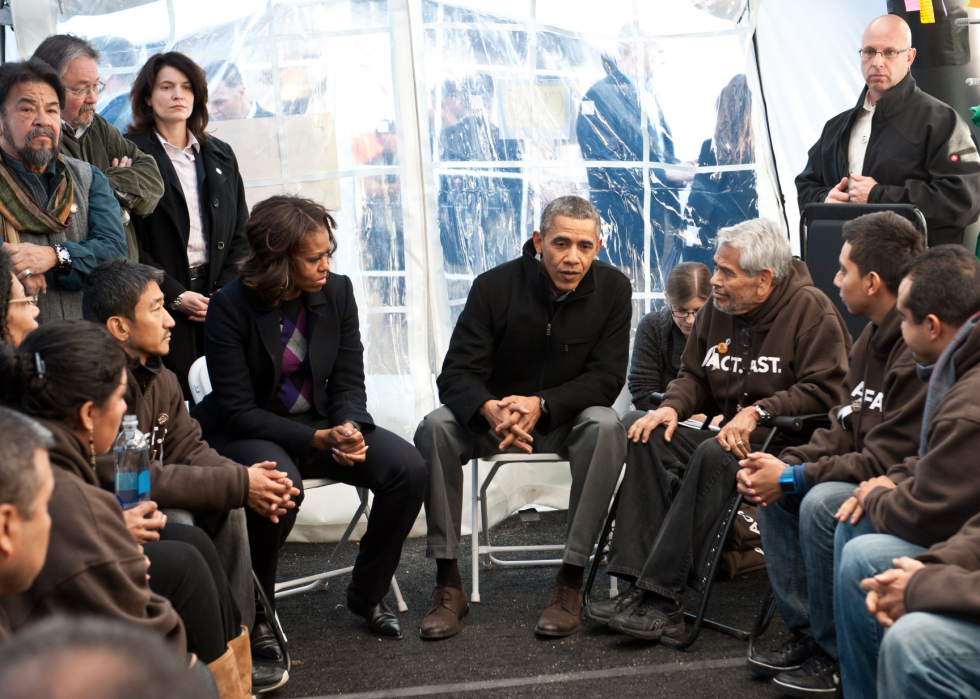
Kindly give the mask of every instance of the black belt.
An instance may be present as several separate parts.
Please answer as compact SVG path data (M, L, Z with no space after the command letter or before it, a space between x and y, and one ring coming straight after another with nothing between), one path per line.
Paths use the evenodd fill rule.
M191 281L201 278L207 277L209 268L209 264L205 264L194 267L189 267L189 277Z

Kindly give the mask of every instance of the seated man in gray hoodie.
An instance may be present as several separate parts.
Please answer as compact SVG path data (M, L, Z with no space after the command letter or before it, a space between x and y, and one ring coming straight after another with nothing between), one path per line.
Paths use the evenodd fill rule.
M899 289L898 308L903 317L902 332L916 359L920 378L929 383L922 420L918 455L907 458L903 466L912 474L898 485L885 476L866 480L854 492L854 500L867 514L855 524L842 520L835 531L835 571L833 597L844 694L848 699L876 696L875 669L884 629L864 615L865 595L860 583L895 567L902 556L915 557L957 534L980 510L980 477L975 463L980 449L980 326L980 260L959 245L935 246L909 263Z
M805 265L791 256L789 239L775 222L757 218L720 231L711 282L713 301L700 309L683 355L681 372L668 386L661 408L648 413L632 412L623 417L629 440L615 536L610 549L608 572L628 582L616 598L588 605L585 616L621 632L646 640L678 637L684 633L682 597L690 575L699 587L704 581L702 564L697 560L711 536L720 536L716 526L735 495L738 465L763 440L773 416L825 413L837 403L851 342L842 318L824 293L815 288ZM698 413L725 416L720 432L679 427L678 422Z

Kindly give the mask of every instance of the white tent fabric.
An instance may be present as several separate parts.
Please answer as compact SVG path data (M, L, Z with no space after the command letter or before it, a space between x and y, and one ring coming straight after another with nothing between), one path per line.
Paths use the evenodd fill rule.
M590 197L604 213L605 258L621 267L634 283L634 322L663 302L662 275L679 260L711 258L705 237L712 227L760 215L783 222L794 241L797 218L793 180L826 118L851 105L859 91L858 37L867 20L885 10L883 2L832 0L806 4L763 0L610 0L601 4L581 0L207 0L13 0L15 20L43 7L56 30L87 37L103 49L102 79L111 82L98 108L124 130L126 84L149 55L169 49L185 52L208 69L211 95L227 80L246 107L238 113L216 114L208 130L232 145L239 159L250 204L281 191L312 197L337 212L340 245L332 268L353 279L364 344L369 409L377 422L410 440L420 419L439 404L434 381L474 276L518 254L549 200L568 193ZM568 469L553 465L514 465L501 470L489 492L492 523L525 504L567 507ZM292 538L305 541L336 540L357 504L352 487L332 486L309 493ZM636 123L619 131L603 129L603 107L588 91L599 82L612 79L636 101ZM15 26L20 56L29 56L41 35ZM244 85L234 84L228 64L236 65Z

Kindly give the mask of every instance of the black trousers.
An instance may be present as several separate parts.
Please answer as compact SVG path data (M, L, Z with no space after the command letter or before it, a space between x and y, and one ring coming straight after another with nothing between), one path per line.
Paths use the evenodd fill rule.
M651 434L647 444L629 442L626 467L616 519L616 531L610 546L608 574L636 579L638 587L678 600L683 596L696 557L702 558L705 544L717 529L719 521L736 491L735 475L739 468L737 458L718 444L714 431L677 427L669 443L664 440L664 427L658 427ZM633 411L622 418L627 428L645 413Z
M195 653L206 663L210 663L224 654L228 642L240 634L241 615L235 603L225 574L212 542L205 532L197 527L170 523L160 532L161 540L143 544L145 555L150 559L149 582L151 590L169 600L184 623L189 651Z
M269 599L274 604L274 592L279 552L295 522L302 499L302 478L325 478L371 490L374 496L367 529L361 540L350 584L369 602L377 603L386 595L400 559L402 547L421 509L428 477L427 467L420 454L411 444L383 428L377 427L363 435L368 448L365 461L349 467L336 463L330 451L318 451L301 466L278 444L263 440L242 440L229 443L222 451L222 455L243 464L271 461L277 463L277 470L287 473L301 493L294 508L276 524L249 509L246 510L252 566ZM328 430L330 423L325 420L312 426Z

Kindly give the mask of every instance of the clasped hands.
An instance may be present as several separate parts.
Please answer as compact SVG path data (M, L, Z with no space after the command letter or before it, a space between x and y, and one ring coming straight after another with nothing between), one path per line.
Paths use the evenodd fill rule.
M875 616L880 625L890 627L907 612L904 601L906 588L913 575L926 566L922 562L909 557L902 556L891 561L895 567L872 577L864 579L860 584L861 589L867 591L866 606L869 613Z
M331 450L334 461L343 465L352 466L356 463L364 462L366 458L366 452L369 448L364 441L363 435L350 421L336 427L315 432L311 447L320 450Z
M842 178L841 182L831 189L825 198L824 203L849 203L866 204L871 190L877 183L872 177L857 175L852 173L849 178L854 181L850 184L850 191L848 191L849 177Z
M494 432L504 438L497 447L503 453L512 446L528 454L533 452L533 438L530 434L541 417L540 400L539 396L509 396L501 400L487 400L478 411L489 423Z

